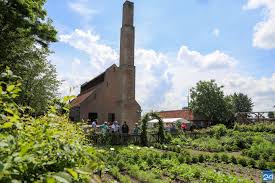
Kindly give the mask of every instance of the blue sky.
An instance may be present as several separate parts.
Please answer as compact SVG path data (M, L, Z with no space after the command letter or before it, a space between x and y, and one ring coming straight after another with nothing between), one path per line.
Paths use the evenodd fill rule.
M186 106L186 98L188 89L195 85L196 81L214 79L225 87L225 93L240 92L246 93L253 98L255 105L255 110L271 110L275 103L275 0L188 0L184 1L180 0L169 1L165 0L135 0L136 51L135 62L137 69L136 97L144 110L177 109ZM59 92L65 95L69 93L69 89L73 88L71 93L77 93L80 84L102 72L113 63L118 63L119 41L121 22L122 5L124 1L92 0L48 0L46 7L49 16L53 21L59 32L59 42L52 45L52 49L56 52L49 58L57 67L59 76L64 82Z

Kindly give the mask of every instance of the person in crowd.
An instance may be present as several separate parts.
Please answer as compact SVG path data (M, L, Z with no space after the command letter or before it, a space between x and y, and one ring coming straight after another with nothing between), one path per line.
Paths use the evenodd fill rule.
M138 128L138 123L135 123L135 128L134 126L133 133L134 135L138 135L140 131L139 126Z
M109 126L108 128L107 122L103 122L105 123L101 125L100 128L102 133L105 134L107 133Z
M135 122L135 127L133 129L133 133L134 137L133 135L134 140L134 144L139 144L140 137L139 139L139 137L140 129L137 122L136 124Z
M128 134L129 132L129 127L126 122L126 120L122 126L122 133L124 134Z
M182 123L181 128L184 133L187 129L187 125L184 123Z
M120 127L117 121L116 121L112 124L111 129L112 127L112 132L115 133L119 133L120 129Z
M97 121L95 119L92 123L92 127L94 130L97 126Z
M125 146L128 142L127 141L128 139L129 127L126 122L126 120L122 126L122 141Z
M170 128L170 133L175 134L177 131L175 124L172 124Z

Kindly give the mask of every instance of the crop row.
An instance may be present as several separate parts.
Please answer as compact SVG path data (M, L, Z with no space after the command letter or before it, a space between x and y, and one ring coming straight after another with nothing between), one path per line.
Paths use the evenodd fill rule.
M155 148L167 151L171 151L174 152L181 154L178 158L181 163L188 163L186 164L195 163L211 162L222 163L220 162L227 163L238 164L245 167L247 166L260 169L272 168L272 163L266 163L266 160L262 159L257 161L251 158L245 157L241 157L232 155L228 155L225 153L212 153L204 154L202 153L198 155L193 155L186 151L181 147L178 144L177 146L173 145L162 145L157 143L153 145Z
M106 156L104 160L110 167L110 169L117 167L116 171L125 172L129 175L140 181L145 182L170 182L178 180L185 182L252 182L236 175L232 174L228 175L222 172L217 172L211 169L195 163L199 163L201 157L206 158L203 156L197 157L198 159L192 157L185 154L180 154L172 152L162 152L156 149L133 147L128 147L126 148L120 148L116 150L112 151L108 151ZM185 162L187 158L191 158L189 163Z

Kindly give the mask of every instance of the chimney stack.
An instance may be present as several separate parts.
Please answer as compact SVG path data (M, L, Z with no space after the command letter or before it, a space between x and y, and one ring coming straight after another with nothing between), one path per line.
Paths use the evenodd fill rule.
M121 30L120 47L120 66L134 66L134 59L135 39L135 29L133 23L134 25L134 3L129 1L125 1L125 2L123 5L123 11L122 26Z

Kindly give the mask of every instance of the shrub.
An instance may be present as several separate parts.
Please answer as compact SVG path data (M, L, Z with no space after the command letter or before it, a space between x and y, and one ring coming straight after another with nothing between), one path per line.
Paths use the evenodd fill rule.
M238 160L238 164L239 164L243 166L247 166L247 160L244 158L239 158Z
M222 161L226 163L229 162L229 158L227 154L222 154L221 158L221 162Z
M215 138L219 138L225 135L226 135L227 129L225 125L221 124L213 126L210 130L210 133L211 135L217 137Z
M185 161L187 164L190 164L192 161L190 157L191 156L186 156Z
M215 162L219 162L220 159L218 154L216 152L212 158L213 161Z
M24 111L24 107L20 107L14 102L20 90L20 84L17 77L13 76L11 70L4 74L1 74L0 79L0 140L1 168L5 167L5 171L1 172L0 182L37 182L35 181L50 182L60 179L71 180L77 182L88 182L94 169L102 170L101 163L98 159L96 151L90 147L81 127L81 124L74 124L68 121L67 115L57 116L58 109L54 106L51 106L49 114L36 118L28 115L27 111ZM12 82L12 78L17 80Z
M197 156L193 156L192 159L192 163L197 163L198 161L198 157Z
M200 154L198 158L198 160L200 163L204 162L204 158L205 159L203 154Z
M235 156L232 155L231 157L231 161L233 164L237 164L237 158L236 160Z
M265 169L266 167L266 160L260 159L262 160L259 160L257 165L259 169Z
M256 161L254 159L250 159L248 162L249 165L254 168L256 164Z

